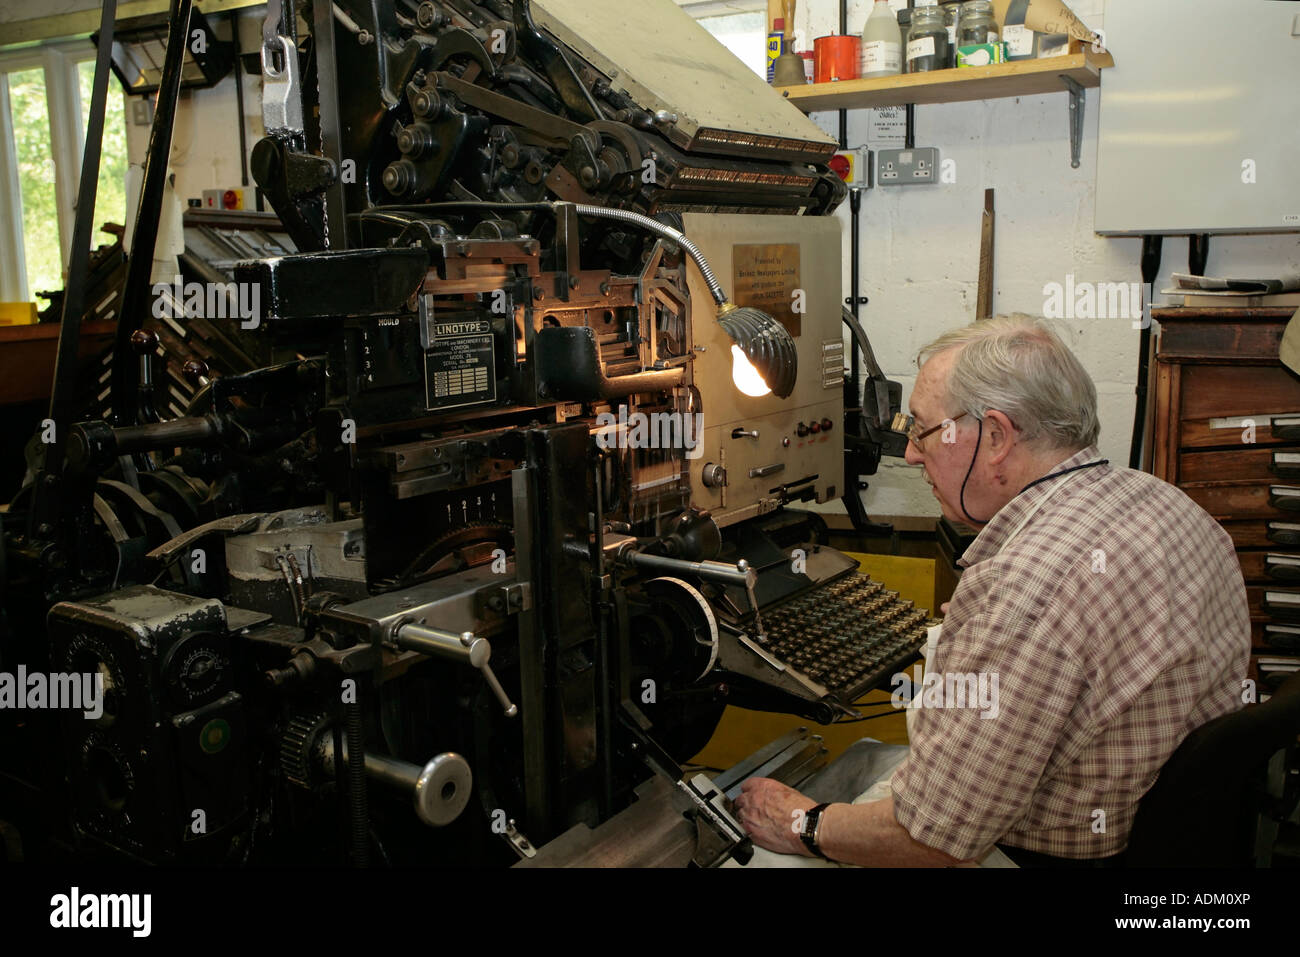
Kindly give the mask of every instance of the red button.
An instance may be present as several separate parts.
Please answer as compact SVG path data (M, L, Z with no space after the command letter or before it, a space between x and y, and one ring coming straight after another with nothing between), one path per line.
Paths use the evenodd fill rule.
M821 431L821 426L818 422L814 422L809 425L809 431L815 434Z

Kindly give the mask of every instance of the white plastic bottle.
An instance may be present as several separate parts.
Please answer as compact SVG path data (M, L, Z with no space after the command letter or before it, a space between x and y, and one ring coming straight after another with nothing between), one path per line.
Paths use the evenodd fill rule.
M860 76L867 78L892 76L900 73L902 66L902 36L896 17L889 5L888 0L875 0L874 7L864 26L861 49L861 65Z

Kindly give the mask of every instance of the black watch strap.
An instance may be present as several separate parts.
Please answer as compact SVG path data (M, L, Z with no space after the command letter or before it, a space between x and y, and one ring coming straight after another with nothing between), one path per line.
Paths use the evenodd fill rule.
M816 838L819 822L821 815L831 802L825 802L817 805L805 813L801 830L799 835L802 842L816 855L825 860L829 860L817 843Z

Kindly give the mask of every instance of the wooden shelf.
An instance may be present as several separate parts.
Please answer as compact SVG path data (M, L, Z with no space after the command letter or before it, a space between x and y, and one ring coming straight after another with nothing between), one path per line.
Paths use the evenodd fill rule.
M1086 48L1082 53L978 67L961 68L881 78L848 80L831 83L775 88L803 112L917 104L933 104L1030 95L1068 91L1069 85L1061 78L1068 77L1084 89L1100 86L1100 70L1115 66L1110 52L1095 53Z

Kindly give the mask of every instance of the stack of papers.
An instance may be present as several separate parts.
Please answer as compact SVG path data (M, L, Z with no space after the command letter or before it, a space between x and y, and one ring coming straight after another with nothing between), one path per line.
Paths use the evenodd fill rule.
M1161 290L1164 295L1184 296L1184 306L1255 307L1268 306L1300 306L1300 273L1265 279L1219 278L1172 273L1173 287Z

